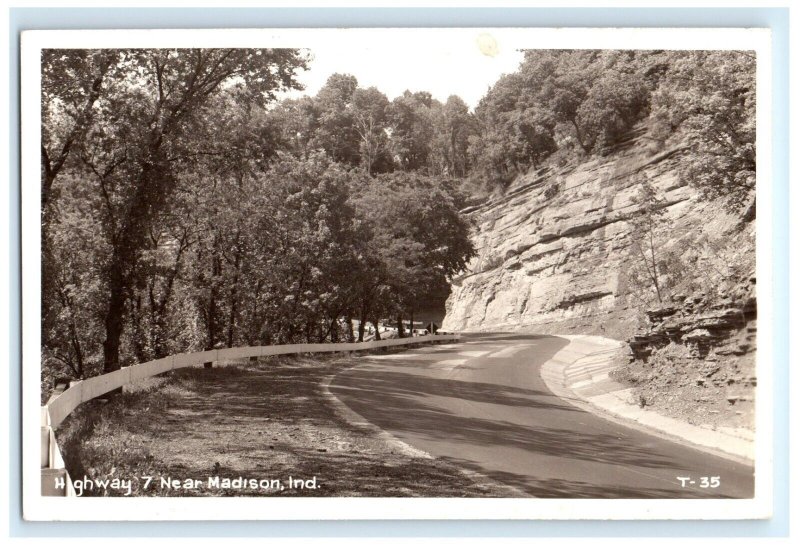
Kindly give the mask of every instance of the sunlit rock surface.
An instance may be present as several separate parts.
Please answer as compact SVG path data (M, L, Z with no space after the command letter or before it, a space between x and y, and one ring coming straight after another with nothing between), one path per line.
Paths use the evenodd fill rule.
M636 199L643 178L647 178L665 200L665 212L676 239L689 232L700 234L705 230L712 239L730 230L738 221L715 204L699 201L695 192L679 179L677 169L688 149L679 145L655 151L641 131L611 154L582 163L534 170L520 178L502 195L464 211L475 224L473 239L478 253L464 274L454 280L443 328L449 330L486 330L529 328L544 332L604 334L622 339L628 339L641 323L640 305L635 307L621 273L630 257L629 220L640 211ZM743 243L743 252L754 249L751 241Z

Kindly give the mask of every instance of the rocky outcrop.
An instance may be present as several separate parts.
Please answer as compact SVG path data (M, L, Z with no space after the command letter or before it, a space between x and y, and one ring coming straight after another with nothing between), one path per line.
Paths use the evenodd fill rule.
M622 273L630 256L630 220L642 212L636 198L642 178L646 178L663 198L664 214L671 222L676 239L687 232L721 234L737 222L713 204L700 201L678 176L677 169L687 149L679 145L654 153L648 147L647 135L640 129L622 150L580 164L543 168L519 178L506 193L463 211L475 223L474 242L478 253L463 275L454 280L443 328L450 330L481 330L531 328L543 332L588 333L625 339L632 334L638 323Z
M743 330L755 331L754 323L757 311L755 293L755 278L751 278L747 284L741 286L732 294L710 302L702 295L685 298L680 294L673 299L673 304L645 311L650 322L648 326L635 334L628 342L631 352L631 359L646 361L653 351L671 343L683 345L689 348L691 358L706 359L713 348L717 355L744 355L755 349L754 339L730 345L730 340Z
M740 434L753 431L755 422L755 386L756 319L755 278L736 287L720 299L708 299L705 295L677 296L672 304L647 311L647 324L628 340L631 361L612 372L612 377L633 387L633 392L640 402L667 415L695 424L701 424L715 428L733 429Z

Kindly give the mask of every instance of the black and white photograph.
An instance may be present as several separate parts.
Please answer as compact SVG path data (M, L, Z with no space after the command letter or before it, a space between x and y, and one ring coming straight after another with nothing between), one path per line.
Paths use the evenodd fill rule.
M756 30L709 29L350 29L248 31L32 32L23 34L23 269L25 324L25 500L31 519L185 519L187 499L204 499L198 519L249 519L264 507L293 518L441 516L644 518L759 518L771 513L770 365L757 342L766 335L757 297L769 289L768 233L770 140L759 112L768 108L769 32ZM327 498L306 515L297 504Z

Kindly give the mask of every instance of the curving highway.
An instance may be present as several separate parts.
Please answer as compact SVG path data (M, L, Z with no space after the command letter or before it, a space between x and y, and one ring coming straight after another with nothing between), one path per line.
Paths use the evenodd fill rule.
M605 420L570 404L549 391L539 373L541 365L569 342L554 336L497 333L465 335L460 343L417 349L390 355L362 357L362 364L337 374L330 386L331 392L356 413L405 442L432 455L506 483L534 497L577 498L752 498L754 486L753 468ZM719 487L702 487L703 482L715 483L714 478L719 477Z

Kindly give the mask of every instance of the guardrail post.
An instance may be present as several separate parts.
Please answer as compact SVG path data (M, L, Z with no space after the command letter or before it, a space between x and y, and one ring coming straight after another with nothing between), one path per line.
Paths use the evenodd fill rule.
M67 495L67 482L69 481L67 471L63 468L58 469L48 468L41 469L41 496L58 496L63 497Z
M49 467L50 463L50 426L46 426L42 425L41 428L41 468L45 468Z

